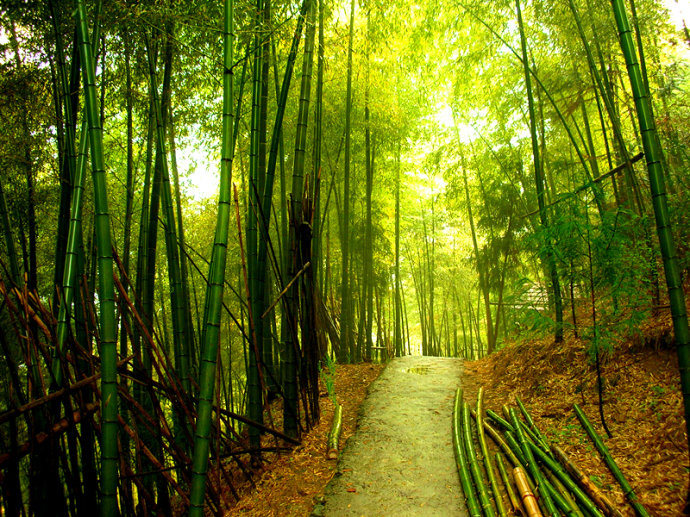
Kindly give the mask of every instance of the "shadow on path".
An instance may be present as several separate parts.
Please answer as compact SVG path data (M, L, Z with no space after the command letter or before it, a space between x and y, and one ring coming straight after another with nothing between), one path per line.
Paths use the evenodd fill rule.
M372 386L362 406L357 431L349 440L340 457L336 474L325 490L325 501L314 509L313 516L453 516L466 516L463 497L455 464L451 433L452 407L456 388L460 385L463 364L461 359L408 356L393 359Z

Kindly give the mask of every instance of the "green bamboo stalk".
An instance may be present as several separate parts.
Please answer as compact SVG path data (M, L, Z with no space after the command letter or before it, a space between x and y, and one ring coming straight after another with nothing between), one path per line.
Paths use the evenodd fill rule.
M192 476L190 494L190 517L202 517L204 513L204 497L210 445L217 354L221 322L221 314L227 254L229 223L231 215L231 196L233 149L233 77L234 43L234 0L226 0L224 10L224 45L223 98L221 164L217 219L212 256L209 268L209 283L206 291L204 331L204 340L202 344L199 380L200 387L196 426L192 459Z
M87 27L87 16L83 0L76 0L77 29L85 95L85 105L88 119L94 191L95 219L95 231L98 255L99 298L100 314L101 402L101 513L103 517L114 517L118 513L117 494L118 470L117 434L118 428L118 418L116 325L112 249L104 157L103 153L102 130L99 112L94 62Z
M477 458L474 445L471 428L470 409L468 403L464 401L463 406L463 413L462 421L464 442L471 474L478 492L479 499L483 513L486 517L494 517L495 513L493 507L482 478L481 471Z
M525 421L527 423L528 429L532 431L532 435L535 439L535 443L539 445L542 449L546 451L550 451L549 446L547 442L534 422L530 414L518 396L516 396L516 401L522 414Z
M611 455L607 447L592 425L583 411L577 404L574 404L574 410L580 422L597 449L614 477L620 484L627 499L638 517L649 517L649 513L639 501L633 489Z
M16 286L20 285L20 276L16 250L7 208L6 199L1 183L0 185L0 222L2 225L10 269L11 280Z
M535 482L537 490L541 497L541 501L546 509L547 513L554 517L558 517L558 511L555 507L549 492L545 489L544 478L533 456L518 419L517 414L514 409L510 409L510 414L519 444L522 452L527 463L527 467Z
M561 342L563 338L563 311L559 277L549 230L549 221L545 203L543 165L540 156L539 143L536 128L536 121L530 71L528 64L527 47L519 0L516 0L518 26L521 44L525 83L527 95L533 159L534 163L534 173L539 211L540 224L545 234L545 249L542 255L544 261L544 265L550 276L555 314L555 342Z
M494 501L496 505L496 509L499 515L503 516L507 515L498 484L495 470L488 448L485 436L483 423L484 389L480 387L478 394L476 419L477 423L477 432L484 462L484 465L494 497Z
M341 250L342 254L341 265L341 305L340 338L338 357L339 362L344 363L349 359L355 359L352 350L352 316L350 287L349 254L350 180L351 124L352 98L352 61L354 32L355 0L351 0L348 51L346 96L344 169L343 188L343 212L341 234Z
M506 489L507 494L513 510L514 514L518 515L522 514L522 509L520 501L516 494L512 483L509 476L501 454L497 452L495 456L496 461L501 478Z
M579 469L558 446L552 444L551 447L552 454L556 459L565 469L600 510L608 517L622 517L621 513L590 479L590 478Z
M647 168L657 229L671 309L680 374L687 434L690 444L690 331L686 309L685 297L668 210L666 191L662 166L662 158L663 154L652 118L651 102L646 92L637 60L629 22L622 0L611 0L619 33L620 43L625 59L636 108L645 155L647 159ZM690 493L685 499L690 502Z
M582 26L579 14L573 0L568 0L570 9L573 15L580 38L582 42L590 71L601 94L603 102L610 120L612 129L623 159L623 163L629 163L630 159L630 155L624 141L621 128L620 119L617 115L613 105L613 100L610 95L610 91L605 86L602 80L601 75L595 64L592 52ZM631 186L632 184L632 166L626 166L626 177ZM595 196L597 192L595 189Z
M263 54L260 36L261 31L260 24L263 1L257 0L256 4L254 37L253 38L254 53L253 60L252 99L250 131L249 173L247 199L246 230L247 265L249 288L247 295L250 325L252 330L248 344L248 368L246 372L247 384L247 414L250 419L261 424L263 420L262 393L260 382L260 347L262 342L257 334L257 319L261 312L260 298L264 291L257 288L260 283L259 277L265 269L259 266L258 247L259 191L259 171L261 99L261 75ZM260 433L257 427L249 426L250 447L258 449L260 445Z
M463 395L462 388L457 388L452 417L452 427L453 441L456 463L468 510L472 517L481 517L482 513L478 503L471 477L468 461L463 440L461 433L463 418L463 414L461 410Z
M314 116L315 120L314 129L313 161L314 179L312 183L312 198L314 202L313 233L314 237L312 254L313 272L314 283L318 286L320 285L320 272L322 261L322 233L323 219L321 213L320 187L321 183L322 128L323 110L323 80L325 60L324 11L324 0L318 0L318 20L319 25L318 40L317 73L315 111Z
M578 517L578 513L577 510L571 507L566 499L549 480L545 474L543 478L544 491L548 493L552 500L556 508L566 516ZM559 516L559 513L555 514Z
M513 451L512 449L496 429L483 419L483 426L486 432L488 432L493 441L497 444L510 461L513 466L520 466L521 462L517 455ZM476 419L476 412L471 411L472 416ZM517 449L519 452L519 445Z
M548 469L544 469L544 474L553 487L560 495L569 508L565 513L572 514L576 517L584 517L584 515L573 497L567 490L557 477Z
M189 372L189 332L187 325L190 321L185 312L184 290L182 286L180 267L180 258L177 239L177 225L174 215L174 208L166 150L166 135L167 117L164 113L164 107L159 96L152 50L149 44L149 70L150 84L156 120L156 133L158 160L161 170L161 198L165 219L165 233L166 251L168 258L168 272L171 291L170 296L173 330L173 338L175 354L175 366L183 388L187 393L191 393L191 384ZM169 70L166 66L166 73L170 74ZM168 33L168 39L173 36ZM170 48L165 52L171 52Z
M529 444L532 451L538 460L548 467L548 468L565 487L569 491L574 495L577 500L579 505L583 507L590 515L598 517L603 517L603 515L587 495L575 482L560 464L555 461L547 454L543 452L540 448L533 444Z
M337 404L334 413L331 428L328 435L327 442L327 455L328 459L338 459L339 441L342 425L342 405Z

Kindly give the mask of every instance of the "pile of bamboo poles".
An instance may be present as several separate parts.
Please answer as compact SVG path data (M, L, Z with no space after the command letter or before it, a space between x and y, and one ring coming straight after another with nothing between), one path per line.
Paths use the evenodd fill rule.
M455 399L452 430L456 461L468 511L471 517L515 515L526 515L530 517L561 516L621 517L621 513L577 466L573 464L558 446L549 444L537 427L523 403L517 398L518 409L503 406L504 418L494 412L483 408L483 388L479 390L476 411L471 409L459 387ZM583 427L621 487L636 515L646 517L648 513L638 500L636 495L583 411L575 404L575 412ZM500 451L490 455L486 437L487 433Z

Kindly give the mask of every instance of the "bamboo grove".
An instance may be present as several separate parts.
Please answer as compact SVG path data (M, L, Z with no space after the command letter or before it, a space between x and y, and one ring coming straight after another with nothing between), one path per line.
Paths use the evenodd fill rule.
M6 3L0 9L0 226L0 346L0 436L1 506L5 515L220 514L239 497L235 486L269 455L289 450L320 418L319 374L327 358L339 362L382 361L405 353L479 358L514 340L546 335L582 337L596 362L646 317L672 314L687 421L690 417L689 338L682 282L688 263L690 33L673 24L662 0L534 0L530 2L432 2L227 0L223 2L50 0Z

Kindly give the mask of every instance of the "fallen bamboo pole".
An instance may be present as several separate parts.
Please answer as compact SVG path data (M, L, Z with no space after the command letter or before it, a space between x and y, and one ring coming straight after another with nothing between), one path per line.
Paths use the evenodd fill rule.
M639 501L633 489L611 455L607 447L588 419L585 414L577 404L574 404L574 410L580 422L601 455L607 466L622 488L626 498L638 517L650 517L650 515L644 507Z
M462 418L464 440L471 473L475 483L479 497L480 502L484 515L488 517L494 517L495 513L490 499L486 490L483 480L475 451L471 430L471 422L469 406L467 402L463 402L463 420Z
M481 517L482 515L476 496L470 475L467 457L461 433L462 421L462 390L457 388L452 418L452 427L453 443L457 467L466 502L467 508L471 517Z
M339 441L342 425L342 405L336 404L331 427L327 441L327 459L337 459L339 448Z
M526 510L528 517L543 517L535 496L528 483L526 473L522 467L515 467L513 470L513 476L524 506Z
M497 512L502 517L507 515L500 491L493 462L490 454L488 448L484 431L483 422L483 398L484 392L483 387L480 387L478 394L476 419L477 423L477 433L484 462L485 469L490 485L493 494Z
M519 515L523 515L522 506L519 499L516 494L501 455L497 452L495 455L496 463L507 493L514 514Z
M585 508L591 515L598 517L603 517L603 515L596 506L590 499L561 466L560 464L555 461L534 444L530 444L533 453L565 486L576 498L579 504Z
M535 461L527 440L524 435L522 427L519 422L517 415L514 409L510 409L510 414L521 449L527 463L527 467L532 475L538 492L545 507L549 515L555 517L559 516L558 511L555 507L548 491L545 487L543 481L543 477Z
M551 444L551 448L552 452L557 461L565 468L582 489L604 514L607 517L623 517L623 515L589 478L569 459L565 452L556 445Z

